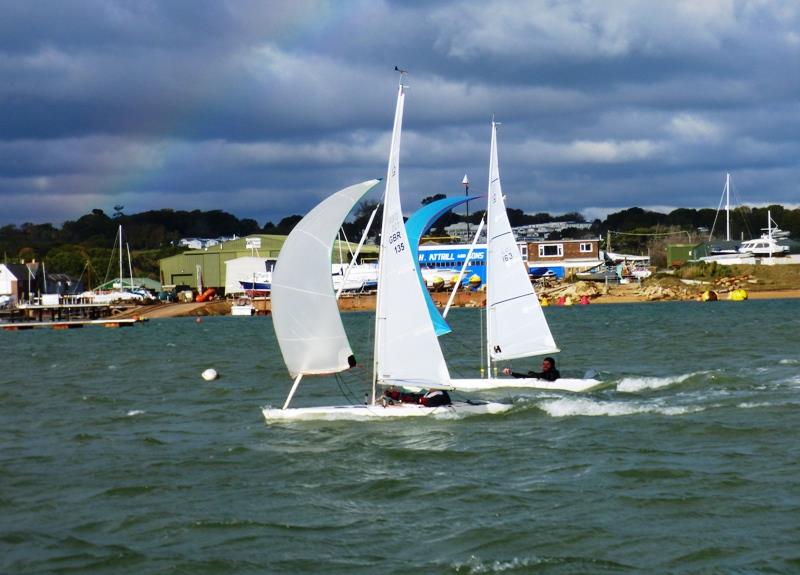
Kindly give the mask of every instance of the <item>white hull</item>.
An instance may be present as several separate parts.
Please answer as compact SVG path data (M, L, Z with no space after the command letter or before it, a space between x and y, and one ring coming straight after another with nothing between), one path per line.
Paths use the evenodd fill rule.
M699 258L699 261L708 263L717 262L718 264L729 265L754 265L757 263L755 258L751 255L737 254L720 254L718 255L707 256Z
M509 378L499 379L495 378L483 379L450 379L452 389L464 392L511 388L524 389L561 390L575 392L582 392L595 388L603 383L597 379L580 379L562 378L552 381L533 378Z
M251 305L232 305L231 308L231 316L251 316L255 314L255 308Z
M289 421L338 420L368 420L403 417L422 417L426 416L454 418L471 415L494 414L505 412L512 408L512 405L494 402L463 402L457 401L450 405L437 407L427 407L415 404L363 405L328 406L299 408L289 408L285 409L265 407L261 410L267 423L272 423Z

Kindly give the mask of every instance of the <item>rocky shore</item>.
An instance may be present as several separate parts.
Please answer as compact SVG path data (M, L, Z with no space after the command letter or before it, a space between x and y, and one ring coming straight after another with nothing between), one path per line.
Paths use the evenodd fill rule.
M648 282L641 285L637 284L607 285L595 282L560 283L537 288L537 294L551 306L557 305L560 299L569 305L579 305L582 300L591 304L607 304L638 303L662 301L698 301L704 291L714 291L719 300L725 300L730 292L736 289L746 289L749 299L800 298L800 289L788 289L776 290L764 289L748 277L722 278L714 281L684 283L678 280L666 282ZM164 303L134 308L122 313L117 317L164 318L168 317L217 316L230 315L230 301L215 301L199 303ZM340 299L340 308L344 311L368 311L375 309L375 295L356 295ZM479 308L485 306L485 293L463 291L458 293L454 303L455 307ZM449 297L448 292L432 292L432 298L438 307L443 308ZM269 300L262 300L256 304L260 315L269 315Z

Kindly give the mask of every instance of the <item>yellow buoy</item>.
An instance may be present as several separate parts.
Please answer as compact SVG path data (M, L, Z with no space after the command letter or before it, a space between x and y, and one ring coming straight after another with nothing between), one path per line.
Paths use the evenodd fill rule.
M549 300L547 297L542 297L540 303L541 307L547 307L550 305Z
M707 302L708 301L717 301L718 297L715 291L711 290L706 290L701 296L701 301Z
M746 290L740 288L729 292L728 296L728 300L733 301L744 301L748 299L748 295Z

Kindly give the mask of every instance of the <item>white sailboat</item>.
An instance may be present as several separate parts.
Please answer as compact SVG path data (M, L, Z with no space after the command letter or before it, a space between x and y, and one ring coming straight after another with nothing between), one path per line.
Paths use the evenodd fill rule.
M524 265L509 222L499 175L496 129L497 124L493 121L492 128L487 206L486 313L486 378L466 379L452 379L453 389L464 391L473 391L504 388L520 388L583 391L596 387L602 382L594 379L580 379L560 378L552 382L534 378L502 378L492 377L493 362L504 361L559 352Z
M283 408L265 407L262 411L267 422L313 419L367 419L393 417L498 413L510 409L511 405L492 402L454 402L450 405L431 407L415 404L387 404L376 397L377 386L404 385L429 388L450 389L449 373L423 298L403 221L399 192L399 152L405 90L400 81L386 183L381 239L379 280L377 300L372 393L366 404L295 408L288 407L303 375L339 373L355 365L355 360L339 315L330 273L330 258L337 231L353 206L377 181L373 180L341 190L314 208L294 229L285 242L273 274L272 297L272 318L282 354L294 382Z

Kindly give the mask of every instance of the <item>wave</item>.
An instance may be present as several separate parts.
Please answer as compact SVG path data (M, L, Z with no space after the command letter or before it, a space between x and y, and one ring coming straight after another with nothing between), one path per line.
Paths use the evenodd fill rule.
M546 556L538 557L514 557L510 559L483 560L472 554L466 561L456 562L451 563L451 567L458 573L464 572L471 575L512 572L527 572L553 568L560 569L566 568L570 572L576 569L580 572L615 572L630 569L630 566L615 562L595 558L573 557L565 556L555 557Z
M781 359L778 363L782 365L800 365L800 359L791 358L787 358L785 359Z
M126 413L126 415L130 417L145 414L145 410L131 410Z
M465 570L466 573L473 574L498 573L523 569L547 563L547 560L535 558L519 558L515 557L509 560L503 560L483 561L473 555L465 562L457 562L452 564L453 568L458 572Z
M699 406L666 406L654 404L623 402L599 401L583 398L564 398L555 400L547 400L539 403L538 407L553 417L588 416L621 416L652 413L664 415L683 415L702 411L706 408Z
M658 377L624 377L617 385L617 391L629 393L633 393L651 389L657 389L673 385L682 383L691 377L705 372L695 372L676 376Z
M748 409L764 407L772 407L775 403L767 402L742 402L738 404L737 403L737 407L744 409Z

